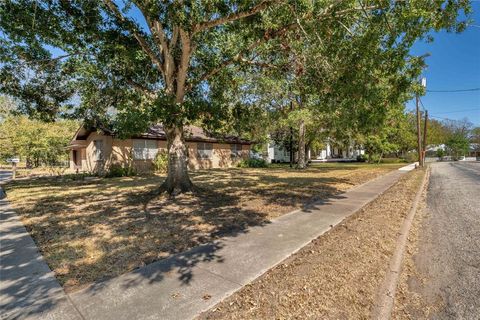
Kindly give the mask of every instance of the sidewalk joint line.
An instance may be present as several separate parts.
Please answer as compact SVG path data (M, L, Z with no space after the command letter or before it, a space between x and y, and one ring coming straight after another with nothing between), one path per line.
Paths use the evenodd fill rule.
M70 302L74 309L75 309L82 320L86 320L86 319L74 302L71 298L69 294L65 293L66 296L68 301ZM63 291L63 288L62 289Z
M244 286L244 285L232 280L225 277L209 270L199 266L195 266L198 268L208 273L224 280L240 286Z

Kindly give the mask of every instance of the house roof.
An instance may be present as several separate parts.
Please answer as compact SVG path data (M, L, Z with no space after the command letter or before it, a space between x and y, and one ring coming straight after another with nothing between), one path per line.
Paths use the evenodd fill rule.
M198 126L187 126L184 128L185 132L185 140L188 142L204 142L219 143L242 144L252 144L253 142L236 136L215 134L209 132ZM130 138L138 138L162 140L166 140L166 134L162 124L157 124L150 126L146 132L132 137ZM78 129L70 144L72 145L79 140L86 140L90 133L98 130L94 129L87 129L83 126ZM99 130L106 135L115 135L110 132L106 132L105 130Z

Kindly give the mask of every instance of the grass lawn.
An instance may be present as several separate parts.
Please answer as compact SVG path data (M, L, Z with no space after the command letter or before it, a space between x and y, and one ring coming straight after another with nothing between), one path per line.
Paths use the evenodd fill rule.
M397 164L373 165L351 163L347 164L315 164L303 172L283 166L261 169L225 169L197 171L190 173L194 184L200 188L201 193L181 195L173 199L163 196L152 198L152 193L163 180L162 176L151 176L72 181L50 178L41 178L29 180L18 180L7 185L8 198L38 245L47 262L67 291L76 290L93 282L116 276L131 270L222 236L244 232L250 226L266 224L270 220L314 201L332 196L401 166Z

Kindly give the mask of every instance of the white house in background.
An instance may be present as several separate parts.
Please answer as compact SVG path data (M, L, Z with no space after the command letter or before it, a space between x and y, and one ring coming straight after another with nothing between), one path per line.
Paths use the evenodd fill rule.
M426 151L429 152L436 152L441 149L444 150L446 150L446 146L443 144L439 144L441 145L431 145L427 146Z
M341 148L337 146L333 146L328 140L325 145L325 148L319 151L316 159L320 160L335 159L356 159L357 156L365 154L365 150L362 148L351 144L346 148Z
M307 160L325 160L331 159L338 160L349 160L356 159L358 155L362 155L365 154L365 150L362 148L356 148L352 145L344 149L332 146L330 142L326 142L325 148L319 151L318 154L314 155L312 159L312 152L309 148L307 151ZM272 141L268 145L268 163L289 162L290 160L290 152L281 146Z

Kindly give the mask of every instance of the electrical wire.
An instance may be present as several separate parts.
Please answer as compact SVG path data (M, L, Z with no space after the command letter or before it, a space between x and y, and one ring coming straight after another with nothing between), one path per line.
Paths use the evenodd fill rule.
M426 112L426 108L425 108L421 99L420 100L420 96L418 99L422 108L423 108L423 111Z
M471 89L467 89L449 90L426 90L427 92L438 93L448 93L463 92L467 92L480 91L480 88L469 88Z
M453 111L443 112L435 112L435 114L447 114L456 113L472 111L480 111L480 107L472 109L466 109Z
M430 117L443 120L452 120L452 119L441 117L436 116L432 115L429 115L429 117Z

